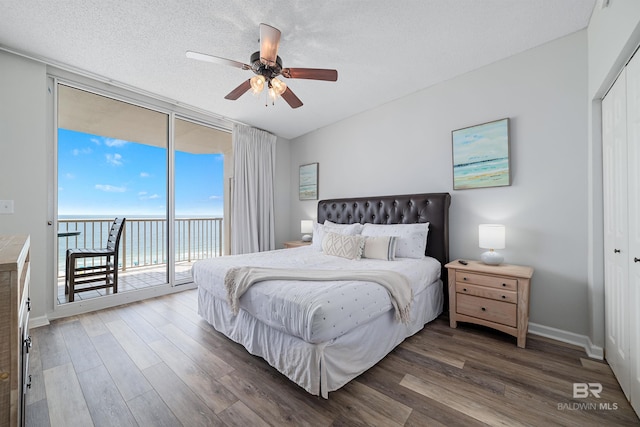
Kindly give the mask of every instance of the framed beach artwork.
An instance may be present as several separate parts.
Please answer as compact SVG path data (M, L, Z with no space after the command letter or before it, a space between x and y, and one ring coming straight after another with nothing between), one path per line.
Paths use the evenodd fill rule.
M301 165L299 169L299 200L318 200L318 163L312 163L310 164Z
M453 173L454 190L506 186L510 186L510 163L509 118L503 119L452 131Z

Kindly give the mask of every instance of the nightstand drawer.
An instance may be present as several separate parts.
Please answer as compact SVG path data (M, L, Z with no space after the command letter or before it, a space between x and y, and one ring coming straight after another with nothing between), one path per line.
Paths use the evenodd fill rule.
M464 271L456 271L456 282L468 283L515 291L517 291L517 279L471 273Z
M517 303L517 291L504 290L464 283L456 283L456 291L459 293L502 301L505 301L511 303Z
M514 327L517 327L517 307L515 304L463 294L457 294L457 313L463 314L474 317Z

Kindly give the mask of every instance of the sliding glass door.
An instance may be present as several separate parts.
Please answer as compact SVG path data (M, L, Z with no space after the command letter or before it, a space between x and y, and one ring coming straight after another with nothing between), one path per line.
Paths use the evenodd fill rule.
M118 293L161 285L186 283L191 281L190 267L198 259L220 256L225 252L225 183L231 152L231 133L185 118L178 118L170 111L163 112L65 84L57 84L57 91L57 236L57 262L58 303L69 302L68 291L65 287L65 252L71 248L101 248L106 246L109 229L115 218L126 217L126 224L120 240L120 254L118 262ZM74 293L76 301L114 294L110 288ZM82 261L80 267L89 266L101 259Z
M175 282L180 283L191 281L191 265L195 260L220 256L223 254L224 232L224 178L225 162L231 155L230 134L186 119L176 119L174 132L175 138L175 180L175 219L174 223L175 255Z

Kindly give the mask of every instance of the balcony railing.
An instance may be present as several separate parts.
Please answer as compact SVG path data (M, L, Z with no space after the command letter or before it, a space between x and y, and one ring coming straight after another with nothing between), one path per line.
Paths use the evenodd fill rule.
M166 264L168 259L167 246L167 220L154 218L127 218L120 242L119 267L123 270L140 267ZM222 256L222 218L181 218L175 220L174 232L175 236L175 262L190 262L201 259ZM68 248L102 248L106 246L109 231L113 221L112 219L58 219L58 248L59 252L58 261L58 276L63 278L65 266L65 253ZM70 232L79 232L79 235L64 235ZM93 261L89 259L89 265Z

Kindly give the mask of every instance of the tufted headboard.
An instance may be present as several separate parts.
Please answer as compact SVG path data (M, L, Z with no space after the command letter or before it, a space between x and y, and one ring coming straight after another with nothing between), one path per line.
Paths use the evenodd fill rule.
M449 260L448 211L450 204L451 198L449 193L428 193L408 195L369 197L322 200L318 202L317 222L322 224L326 220L343 224L359 223L390 224L430 223L427 242L426 255L430 256L439 260L443 267L443 278L447 277L444 266Z

